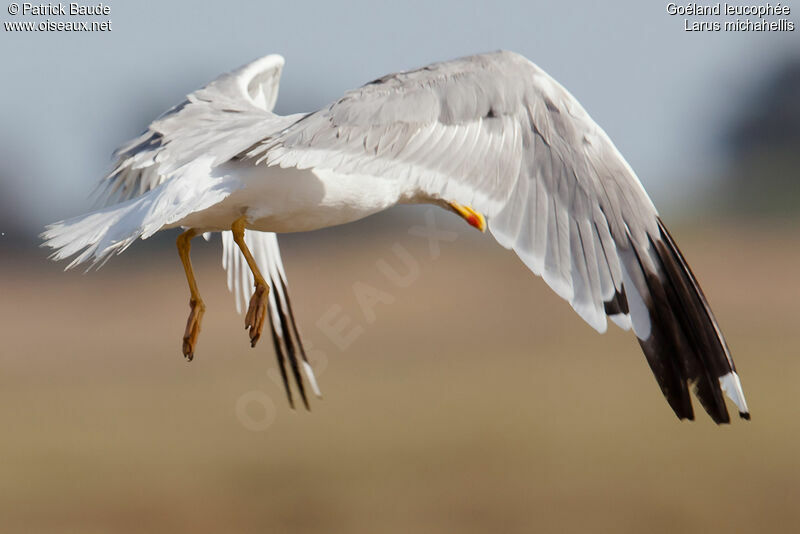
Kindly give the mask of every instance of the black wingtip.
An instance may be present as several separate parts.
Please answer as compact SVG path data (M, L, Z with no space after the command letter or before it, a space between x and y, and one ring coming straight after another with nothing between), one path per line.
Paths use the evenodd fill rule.
M305 354L294 320L290 305L286 296L286 286L281 278L271 278L271 286L274 290L269 293L272 305L271 309L276 313L269 313L270 328L283 383L291 407L295 408L289 377L289 368L298 392L305 408L310 412L310 406L305 389L298 359L298 351L302 360L307 361Z
M294 409L294 403L286 369L284 349L275 327L272 314L269 314L270 329L272 334L272 338L276 354L276 358L278 363L281 377L287 396L290 407Z
M706 411L717 424L730 423L730 416L725 404L724 396L718 379L735 369L729 350L715 317L701 288L684 257L662 220L658 218L660 240L654 243L660 260L669 281L678 298L675 303L676 307L681 310L679 317L684 323L681 328L686 332L698 369L704 376L697 380L695 392Z
M273 288L276 282L280 283L280 290L277 296L278 305L276 307L283 334L283 338L287 349L289 361L298 391L305 407L307 411L310 411L310 407L306 393L302 376L298 354L302 360L307 362L307 358L305 352L296 324L290 301L288 295L288 289L285 282L282 277L278 276L277 279L273 279Z
M741 419L749 421L751 420L751 417L749 412L739 412L739 415Z
M650 332L647 339L638 339L664 395L679 419L693 419L690 392L690 387L705 410L717 424L730 423L730 418L718 378L734 370L732 359L719 327L697 281L662 221L658 218L659 236L648 235L649 241L646 246L633 242L630 251L620 255L630 279L630 291L635 291L640 295L649 314ZM628 295L617 293L607 306L612 312L621 311L622 300L627 300ZM739 413L744 420L749 419L749 413Z

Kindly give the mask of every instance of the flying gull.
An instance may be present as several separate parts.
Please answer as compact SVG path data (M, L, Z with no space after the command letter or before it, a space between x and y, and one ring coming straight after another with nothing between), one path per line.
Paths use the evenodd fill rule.
M252 347L256 345L267 317L290 404L292 397L289 371L307 407L303 375L315 394L320 395L294 320L276 234L312 230L354 221L399 204L433 204L454 212L482 232L487 228L501 245L512 250L595 330L605 332L608 317L622 329L634 331L666 400L680 419L694 419L689 387L714 422L729 423L723 392L733 401L743 419L750 416L731 355L704 294L636 175L607 136L569 92L533 63L516 53L501 51L437 63L415 70L390 74L344 94L339 100L317 112L280 116L273 113L284 59L271 54L218 78L154 121L143 134L119 149L113 170L101 183L103 209L48 226L42 237L56 260L75 256L68 268L86 262L97 266L132 243L166 229L183 228L176 242L190 288L190 313L182 343L183 356L192 360L205 307L196 284L189 254L192 237L221 231L229 289L250 302L244 319Z

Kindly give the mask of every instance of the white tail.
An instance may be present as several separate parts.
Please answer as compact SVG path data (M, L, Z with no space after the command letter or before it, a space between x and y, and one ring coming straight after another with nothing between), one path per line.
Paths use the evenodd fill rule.
M101 264L109 258L112 253L120 253L138 238L145 239L166 226L177 222L191 213L205 209L223 200L234 190L235 185L223 177L210 177L209 158L202 158L181 169L181 174L163 183L154 189L138 197L96 211L89 214L49 225L41 236L45 240L44 245L55 250L51 257L57 261L78 254L67 267L68 269L92 259L92 265Z

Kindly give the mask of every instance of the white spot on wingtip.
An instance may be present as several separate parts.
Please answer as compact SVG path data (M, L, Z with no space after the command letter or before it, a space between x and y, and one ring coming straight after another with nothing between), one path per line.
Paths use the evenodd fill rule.
M306 376L309 382L314 393L318 398L322 398L321 392L316 381L312 368L308 362L302 362Z
M616 325L622 329L627 331L632 328L631 317L627 314L616 314L608 316Z
M733 371L719 378L719 382L722 389L726 394L736 405L740 413L745 414L749 414L749 412L744 396L740 380L737 373Z

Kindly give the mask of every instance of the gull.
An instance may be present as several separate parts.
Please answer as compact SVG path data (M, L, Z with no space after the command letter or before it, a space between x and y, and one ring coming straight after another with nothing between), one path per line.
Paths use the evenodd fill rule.
M133 243L166 229L182 228L176 243L190 289L190 312L182 342L183 356L192 360L205 309L190 261L191 238L221 231L228 286L236 294L237 310L249 298L245 321L251 346L257 345L267 316L288 401L293 406L288 367L304 404L308 407L303 377L316 395L321 395L294 319L276 233L308 231L354 221L399 204L433 204L455 213L481 232L488 229L501 246L511 249L594 329L605 333L608 319L636 336L663 395L679 419L694 419L690 390L715 423L730 422L723 393L732 400L744 420L749 412L731 354L702 290L635 173L605 133L566 89L524 56L503 50L432 64L415 70L390 74L363 85L316 112L281 116L273 113L284 58L271 54L216 79L152 122L144 133L115 151L116 163L99 188L102 207L91 213L49 225L42 236L56 261L75 256L67 268L87 262L98 266Z

